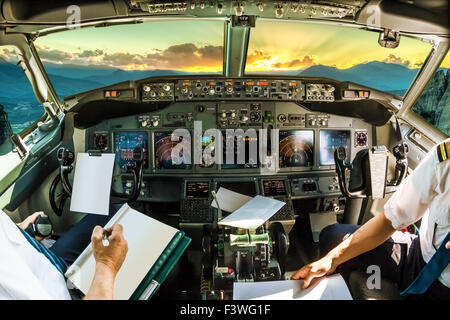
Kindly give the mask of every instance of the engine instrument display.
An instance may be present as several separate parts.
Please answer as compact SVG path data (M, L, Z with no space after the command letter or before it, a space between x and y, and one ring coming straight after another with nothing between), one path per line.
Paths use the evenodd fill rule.
M190 182L186 182L186 198L190 199L197 198L195 199L202 198L208 198L209 196L209 182L205 181L206 182L198 182L188 181Z
M191 167L190 161L191 157L191 152L190 143L181 136L177 137L169 132L154 132L154 146L155 168L158 169L190 169Z
M259 164L258 149L259 149L258 140L258 133L255 129L253 133L245 134L240 134L237 132L227 135L226 131L222 132L223 140L223 160L222 169L245 169L258 168Z
M279 136L279 168L302 167L312 167L314 162L314 131L310 130L289 130L281 131L280 129Z
M350 146L351 142L350 135L350 130L321 130L319 136L320 134L320 154L319 165L335 165L334 156L334 150L341 146L345 148L347 156L348 157L350 153Z
M114 132L114 150L118 164L120 168L124 169L135 166L135 162L133 159L133 148L139 147L143 149L144 157L144 168L148 167L148 137L147 132L133 131L127 132L123 131Z

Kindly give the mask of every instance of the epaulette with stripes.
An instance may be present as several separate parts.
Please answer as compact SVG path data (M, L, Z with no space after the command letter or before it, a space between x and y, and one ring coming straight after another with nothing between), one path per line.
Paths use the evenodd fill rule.
M444 142L443 142L438 145L437 146L437 153L439 161L440 162L442 162L449 159L450 157L450 141L446 141Z

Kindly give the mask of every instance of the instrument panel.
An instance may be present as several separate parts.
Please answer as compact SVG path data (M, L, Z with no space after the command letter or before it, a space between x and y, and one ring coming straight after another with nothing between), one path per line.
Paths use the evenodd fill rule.
M142 84L141 89L142 102L177 101L192 101L243 100L305 101L316 101L333 102L335 98L336 86L330 83L296 80L252 78L247 79L237 78L201 79L186 79L188 78L171 82L146 82Z
M240 102L236 103L219 101L203 103L195 102L173 103L164 109L153 112L106 120L86 130L87 150L115 153L120 168L125 172L127 167L134 165L131 159L133 147L140 146L145 150L145 174L204 174L210 176L216 174L257 174L274 175L282 173L334 170L334 150L339 146L345 146L350 161L359 150L372 144L372 126L360 119L310 111L294 103L280 102ZM260 151L260 146L266 149Z

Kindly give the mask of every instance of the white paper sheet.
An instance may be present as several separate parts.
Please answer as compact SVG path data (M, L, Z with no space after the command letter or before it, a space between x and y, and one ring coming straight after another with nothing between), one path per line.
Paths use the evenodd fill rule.
M114 288L114 300L125 300L130 298L145 276L173 238L178 230L145 215L131 208L125 203L110 221L106 224L105 229L115 224L121 224L123 227L124 238L128 243L128 251L123 264L116 277ZM92 253L92 245L90 244L69 268L65 274L71 282L85 294L88 292L95 273L95 260Z
M115 155L111 153L103 154L100 156L91 156L87 153L78 153L77 158L74 176L73 186L70 206L70 210L76 212L105 215L109 215L109 210L110 196Z
M223 210L231 213L242 207L246 203L252 199L252 197L245 195L220 187L216 194L217 200L222 211ZM215 202L214 198L210 206L217 208L216 200Z
M266 221L270 219L273 215L285 205L285 202L257 195L253 198L231 214L219 222L219 224L224 225L241 228L250 229L255 229L260 226Z
M338 274L313 280L309 288L302 289L303 280L297 280L276 281L258 282L247 282L243 283L239 282L234 282L233 297L234 300L353 300L344 279Z

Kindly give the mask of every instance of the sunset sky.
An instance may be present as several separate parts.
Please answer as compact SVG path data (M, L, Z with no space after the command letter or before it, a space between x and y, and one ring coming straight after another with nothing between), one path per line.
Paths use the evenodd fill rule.
M129 70L171 69L192 72L221 72L223 65L223 43L224 25L223 21L162 21L133 25L125 25L103 28L90 28L52 34L37 39L35 43L41 58L44 62L81 65L106 66ZM256 28L251 30L246 71L250 72L265 71L287 71L304 69L312 65L320 64L344 69L358 64L376 60L400 64L412 68L420 67L430 51L431 46L414 39L402 37L398 49L387 49L377 45L378 33L371 32L350 28L308 23L279 22L257 21ZM450 57L446 57L443 67L450 67Z

